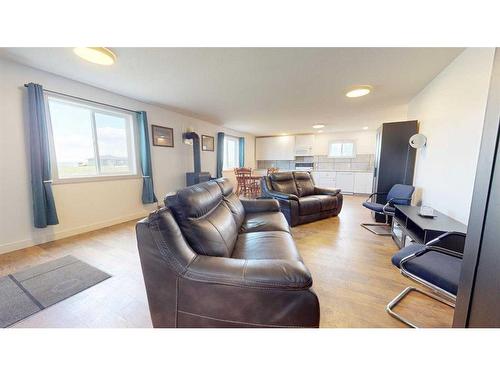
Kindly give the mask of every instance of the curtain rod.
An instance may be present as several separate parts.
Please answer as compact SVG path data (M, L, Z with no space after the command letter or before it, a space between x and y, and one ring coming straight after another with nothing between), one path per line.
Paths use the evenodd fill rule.
M130 112L137 113L138 111L122 107L96 101L80 97L51 90L45 89L43 89L43 91L56 94L67 97L87 102L106 106L121 110L127 111ZM28 84L24 84L24 87L28 87Z

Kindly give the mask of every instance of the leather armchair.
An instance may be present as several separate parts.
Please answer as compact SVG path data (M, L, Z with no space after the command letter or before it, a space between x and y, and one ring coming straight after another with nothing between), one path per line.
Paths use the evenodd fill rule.
M295 246L287 224L275 200L239 200L225 178L192 186L167 199L168 206L152 213L136 226L139 252L152 320L154 327L319 327L319 301L311 288L312 279ZM193 236L205 239L202 244L192 240Z
M261 179L261 185L262 197L271 198L278 200L282 211L290 225L294 226L305 223L338 215L341 210L343 202L343 197L339 189L334 189L322 188L315 186L313 178L309 172L284 172L272 174Z

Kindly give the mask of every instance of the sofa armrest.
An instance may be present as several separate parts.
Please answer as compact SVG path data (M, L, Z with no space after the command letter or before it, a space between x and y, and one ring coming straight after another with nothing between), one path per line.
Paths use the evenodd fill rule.
M297 201L300 199L296 196L297 195L284 193L273 190L267 190L267 196L280 200L293 200Z
M240 200L243 206L246 213L270 212L279 212L280 210L279 202L274 199L248 199L242 198Z
M289 194L273 190L269 181L269 177L266 176L261 179L261 186L262 196L277 199L282 201L285 200L291 200L298 201L299 198L295 195L293 194Z
M330 195L334 196L339 194L342 191L339 189L335 189L323 188L315 186L314 189L314 194L323 195Z
M196 257L187 268L184 277L195 281L241 287L259 288L266 289L287 289L296 290L309 289L312 284L312 279L308 270L302 262L294 260L249 260L219 257L201 256Z

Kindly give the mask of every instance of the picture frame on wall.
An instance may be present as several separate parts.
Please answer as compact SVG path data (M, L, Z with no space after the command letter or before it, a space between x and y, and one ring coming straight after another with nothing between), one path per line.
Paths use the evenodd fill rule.
M173 128L160 126L156 125L152 125L152 131L153 145L163 147L174 147L174 135Z
M214 137L206 135L202 135L202 150L205 151L214 151L215 143L215 141Z

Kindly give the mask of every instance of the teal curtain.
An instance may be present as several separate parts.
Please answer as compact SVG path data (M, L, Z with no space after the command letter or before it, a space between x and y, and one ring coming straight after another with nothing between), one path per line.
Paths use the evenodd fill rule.
M218 134L217 132L217 149L216 170L216 177L221 179L223 170L224 150L224 141L225 135L223 132L219 132Z
M239 164L240 168L244 167L245 165L245 139L244 137L240 137L239 140Z
M37 84L30 83L27 85L28 91L29 123L29 140L31 175L31 179L33 206L34 226L38 228L44 228L50 225L55 225L59 223L52 190L51 169L48 133L44 100L43 87Z
M143 181L142 202L144 204L157 202L157 199L154 193L154 188L152 172L151 152L150 145L148 127L149 129L146 112L142 111L137 112L137 120L139 131L140 158Z

